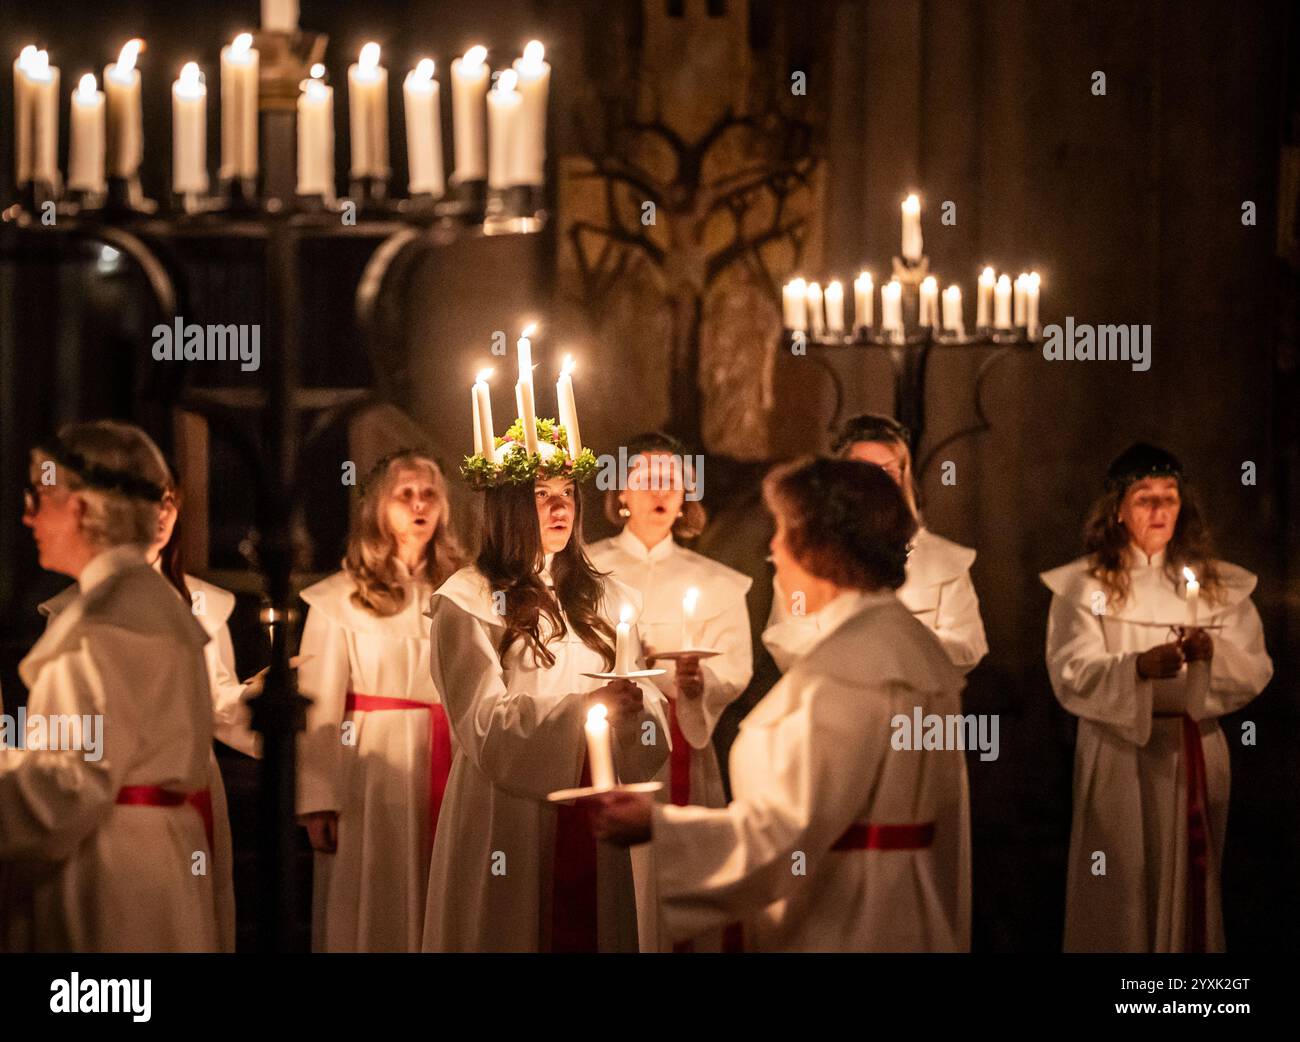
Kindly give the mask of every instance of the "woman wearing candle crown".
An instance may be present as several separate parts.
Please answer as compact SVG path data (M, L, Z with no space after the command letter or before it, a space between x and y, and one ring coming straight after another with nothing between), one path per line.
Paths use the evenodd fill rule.
M590 547L592 563L639 591L645 604L639 624L648 664L669 666L669 672L654 681L668 698L673 753L659 775L661 801L721 808L727 802L712 736L721 713L744 691L752 675L751 634L745 596L751 584L750 578L678 544L674 537L692 538L702 530L706 516L699 500L686 500L686 449L672 437L658 432L634 437L627 446L631 465L626 490L610 489L606 494L606 515L623 529L620 534ZM638 892L638 922L642 951L672 950L672 945L660 942L649 847L638 847L632 852ZM720 651L716 657L655 660L654 652L694 648ZM718 937L696 940L696 949L717 947Z
M407 449L378 461L365 482L341 571L301 592L309 607L300 648L299 688L312 701L301 746L298 809L314 851L313 948L318 951L418 951L423 925L429 860L451 757L449 734L439 692L428 674L429 649L423 614L433 589L460 566L460 550L449 526L449 507L440 468L428 455Z
M894 723L900 715L958 713L962 678L934 636L896 598L916 521L898 488L880 469L855 461L821 459L777 468L764 482L764 498L777 523L771 547L776 570L788 587L805 590L810 609L823 614L824 632L743 721L730 755L733 802L724 808L660 805L640 794L616 793L595 797L598 833L617 844L651 841L664 926L671 938L688 937L742 918L747 951L961 951L969 947L969 826L965 760L961 750L899 747Z
M551 804L548 793L589 784L599 763L589 761L584 724L594 703L608 707L613 764L620 782L651 780L669 754L668 727L662 694L646 681L594 679L583 675L613 670L615 622L626 604L640 610L636 592L594 570L582 547L580 482L596 468L590 449L573 459L561 448L560 429L546 420L536 422L537 452L526 453L519 422L490 459L479 453L467 460L463 474L485 493L481 551L475 564L458 572L437 591L431 605L431 672L445 699L457 748L432 864L423 948L428 951L637 951L636 906L628 852L595 843L585 806ZM639 646L619 658L640 658Z
M932 533L923 525L917 505L907 429L889 417L867 414L848 420L835 442L832 451L843 458L859 460L881 466L902 489L907 504L920 525L910 549L905 583L898 591L898 599L937 635L955 666L967 673L987 654L988 646L970 571L976 552ZM776 587L771 613L763 639L779 668L786 669L792 659L818 635L819 619L804 606L798 591Z
M1138 443L1110 465L1103 494L1095 502L1084 528L1085 557L1041 575L1052 594L1045 654L1054 692L1064 708L1079 718L1074 771L1074 808L1067 890L1064 948L1071 951L1221 951L1224 947L1219 878L1229 798L1229 755L1217 718L1247 705L1265 686L1273 673L1258 614L1250 598L1256 576L1211 556L1208 531L1177 459L1162 449Z

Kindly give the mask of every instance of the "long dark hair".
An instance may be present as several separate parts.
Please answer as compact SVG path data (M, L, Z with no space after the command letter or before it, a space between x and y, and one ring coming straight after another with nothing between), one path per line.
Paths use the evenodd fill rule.
M497 652L502 655L519 639L531 648L537 661L549 669L556 658L541 639L540 619L546 617L553 634L565 634L565 617L586 646L600 654L607 670L614 666L613 631L600 609L605 589L600 576L587 557L581 543L582 499L578 484L574 485L574 518L572 534L566 546L552 557L551 574L555 584L555 598L539 577L545 560L535 499L534 483L506 485L485 490L483 541L476 563L493 591L505 593L505 632Z
M176 520L168 541L162 548L159 555L161 572L177 590L184 601L189 604L193 598L186 584L181 534L183 497L180 487L180 481L175 465L168 459L169 480L164 490L164 503L170 501L176 511Z

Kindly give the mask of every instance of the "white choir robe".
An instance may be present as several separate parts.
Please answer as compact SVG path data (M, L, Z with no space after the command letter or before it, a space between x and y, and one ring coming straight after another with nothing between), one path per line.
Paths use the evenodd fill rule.
M938 637L950 659L964 673L969 673L988 652L988 645L970 570L976 556L975 551L945 539L922 527L913 541L907 562L905 583L897 592L898 599ZM819 636L814 615L792 614L791 596L774 583L773 604L763 639L779 669L785 671L793 660Z
M431 605L431 671L444 697L452 727L455 753L443 811L447 829L440 828L434 847L424 939L424 951L549 951L557 807L546 800L549 793L579 786L586 756L587 695L606 683L582 674L605 671L604 660L573 632L546 640L556 662L547 669L517 640L502 659L497 652L504 627L486 578L474 567L457 572L436 592ZM642 679L643 711L611 728L614 768L621 783L652 780L670 752L669 730L664 695ZM628 851L598 842L596 853L598 950L637 951L636 904ZM635 591L607 577L602 611L612 627L623 603L641 607Z
M1205 914L1206 950L1223 951L1220 870L1229 798L1230 769L1228 747L1216 718L1246 706L1266 685L1273 674L1259 617L1250 598L1256 576L1232 564L1216 562L1224 584L1221 603L1211 605L1202 591L1197 622L1223 626L1209 631L1215 647L1212 663L1190 663L1175 679L1140 680L1135 663L1141 652L1175 639L1168 626L1186 622L1186 601L1164 570L1164 552L1149 558L1131 549L1141 564L1129 569L1131 593L1120 607L1095 614L1105 603L1102 585L1089 575L1086 557L1041 575L1052 594L1045 655L1053 689L1063 708L1079 718L1074 767L1074 807L1069 859L1064 946L1067 951L1176 952L1187 949L1188 867L1187 784L1181 707L1198 724L1205 766L1208 823ZM1095 852L1105 854L1104 875L1094 874Z
M312 701L299 751L298 813L333 810L339 815L337 852L314 854L313 951L411 952L420 949L431 851L431 713L439 710L346 710L348 693L406 700L438 707L443 703L429 673L429 642L423 614L431 591L429 585L408 580L404 607L393 616L381 617L351 602L355 579L341 571L301 592L309 608L300 645L299 690Z
M116 804L117 795L125 786L158 786L171 792L192 793L208 787L212 736L212 712L203 647L210 639L168 582L145 562L144 547L120 546L99 554L83 569L74 595L22 662L19 670L30 691L27 715L88 714L102 716L102 757L92 763L79 751L0 749L0 862L6 862L0 904L0 949L51 951L217 951L219 946L212 878L194 855L212 861L201 816L188 804L166 807Z
M890 592L848 591L820 610L824 636L800 658L743 721L729 757L734 801L724 809L655 805L652 827L663 921L672 938L689 937L739 918L743 923L745 951L966 951L970 942L970 853L968 793L964 755L960 750L914 750L893 748L894 716L959 713L963 679L935 638ZM934 825L931 845L908 849L832 849L851 827L857 825Z
M748 611L745 598L752 582L751 578L665 538L650 550L626 527L619 535L590 545L587 552L595 567L639 591L644 605L636 624L646 646L663 652L683 648L683 597L691 586L699 590L692 646L719 650L723 654L700 661L705 688L700 698L677 698L674 660L658 660L655 667L667 667L667 674L652 680L669 699L685 741L689 791L685 803L720 808L726 803L721 771L711 737L724 710L744 691L752 676L753 659ZM632 847L632 861L637 892L639 937L642 951L671 951L673 946L660 938L651 845ZM660 802L673 802L672 757L657 775L664 787L656 794ZM694 939L696 951L720 947L720 937Z
M237 679L232 638L227 624L237 601L230 592L187 574L183 577L191 595L191 612L210 638L204 649L213 713L214 737L250 756L258 756L259 738L250 728L250 712L244 700L245 686ZM209 783L213 820L213 848L210 869L212 877L220 946L221 952L234 953L236 945L236 911L233 880L233 844L228 811L228 802L218 761L214 752L209 758ZM76 598L79 586L75 583L38 605L38 609L47 619L47 625ZM168 588L173 594L178 593L169 581ZM160 570L158 558L153 567Z

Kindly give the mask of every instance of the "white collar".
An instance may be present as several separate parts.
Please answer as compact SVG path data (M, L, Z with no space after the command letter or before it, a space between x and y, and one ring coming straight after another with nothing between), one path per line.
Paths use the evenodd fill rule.
M886 602L895 597L894 591L889 589L872 591L849 589L840 593L814 614L819 632L828 634L850 618L867 607Z
M148 565L146 558L146 546L134 544L122 544L101 552L86 565L78 578L78 584L83 595L118 572L137 565Z
M626 525L614 539L618 546L630 556L639 561L645 561L660 562L672 555L676 543L670 533L651 548L647 548L640 538L633 533Z
M1131 542L1128 546L1130 568L1143 568L1150 567L1154 568L1163 567L1165 560L1165 550L1161 550L1149 557L1135 544Z
M551 573L551 566L555 553L544 553L544 563L543 568L539 574L539 578L546 587L554 587L554 580Z

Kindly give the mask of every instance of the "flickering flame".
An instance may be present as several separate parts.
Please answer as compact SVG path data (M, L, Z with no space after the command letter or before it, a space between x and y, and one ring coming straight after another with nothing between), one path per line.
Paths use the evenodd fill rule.
M910 193L902 203L902 209L905 214L912 215L917 215L920 211L920 204L918 196L914 193Z
M230 49L229 56L234 59L238 60L246 57L252 48L253 38L250 33L244 32L237 35L232 42Z
M126 41L121 50L114 70L120 77L124 77L134 70L139 55L143 50L145 45L143 39L136 38Z
M979 278L980 285L991 286L996 282L996 275L993 267L989 266L984 268Z
M1009 276L1004 273L998 277L997 286L1004 292L1009 292L1011 285Z
M487 56L487 48L481 45L474 45L467 50L461 60L462 70L468 73L476 73L479 66L483 64Z
M588 709L587 720L587 724L598 724L607 721L608 709L603 703L595 703Z
M313 64L310 69L310 77L315 80L323 80L326 72L326 68L324 64L319 62Z
M960 300L961 294L960 287L956 284L950 284L950 286L945 289L944 294L947 299L954 300Z
M512 69L506 69L501 71L498 75L494 89L498 92L503 93L509 92L514 90L516 86L518 78L517 73Z
M525 327L521 334L521 339L528 339L533 336L537 329L538 328L537 323L531 323Z
M374 42L369 42L361 49L358 61L358 72L362 74L373 74L379 65L381 51L380 45Z
M28 77L35 80L47 81L51 78L48 51L41 49L31 55L25 70Z
M566 376L571 375L576 366L571 354L565 354L562 364L561 375Z
M181 88L186 91L194 91L202 85L202 75L199 67L196 62L191 61L184 64L179 75L178 82Z
M1031 271L1026 277L1026 287L1037 289L1041 286L1041 276L1035 271Z
M21 70L26 71L30 68L38 53L38 48L34 45L30 45L23 46L18 59L18 65Z
M630 624L634 614L632 605L625 603L620 610L620 623L625 624Z
M855 281L855 285L860 284L866 286L871 286L873 283L873 277L871 272L863 270L865 271L860 272Z
M490 366L489 368L485 368L479 371L476 376L476 382L486 382L494 371Z
M700 595L700 590L695 587L689 587L685 593L683 599L683 611L689 615L694 612L698 603Z
M78 100L87 103L94 102L98 93L96 79L93 73L87 72L80 78L77 92Z
M435 64L433 59L429 58L422 58L417 64L414 71L414 79L421 81L428 82L432 81L435 71Z
M894 298L901 298L901 284L896 280L892 280L882 288L882 293L888 294Z
M807 282L801 277L797 277L789 283L791 290L802 294L807 288Z
M1188 567L1183 567L1183 573L1184 577L1189 584L1195 583L1197 582L1197 578L1193 570Z
M937 279L933 276L927 276L922 283L922 288L927 292L937 292Z

